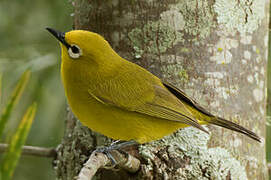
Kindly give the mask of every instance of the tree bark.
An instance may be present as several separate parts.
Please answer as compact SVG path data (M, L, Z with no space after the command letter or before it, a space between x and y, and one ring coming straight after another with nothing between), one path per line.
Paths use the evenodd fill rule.
M75 29L84 29L99 33L104 36L121 56L144 67L157 76L173 83L214 114L238 123L265 138L266 75L268 32L269 0L247 0L149 0L110 0L76 0L74 6L75 10L74 17ZM268 179L265 152L265 140L260 144L232 131L209 125L210 136L191 127L183 129L161 140L143 145L133 152L141 158L141 170L135 174L130 174L124 171L101 170L96 174L96 179L242 179ZM108 144L110 140L82 126L79 121L75 120L69 111L68 115L66 131L61 145L58 150L58 158L56 162L57 175L61 179L72 179L77 176L83 164L96 146Z

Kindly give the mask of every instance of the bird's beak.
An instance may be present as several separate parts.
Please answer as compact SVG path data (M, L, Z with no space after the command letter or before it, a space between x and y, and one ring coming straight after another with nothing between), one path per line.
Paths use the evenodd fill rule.
M66 42L65 37L65 33L55 30L51 28L47 27L46 30L47 30L56 38L64 45L68 48L67 49L71 46Z

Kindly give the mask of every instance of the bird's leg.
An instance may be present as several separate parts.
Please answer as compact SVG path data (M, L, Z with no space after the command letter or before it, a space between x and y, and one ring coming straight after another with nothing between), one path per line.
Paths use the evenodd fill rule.
M114 145L122 142L121 140L113 140L113 142L109 145L112 146Z
M128 141L124 141L116 140L118 141L114 141L109 147L110 148L113 150L119 150L126 147L138 144L137 142L133 140Z
M96 152L100 152L106 154L111 161L111 162L113 166L117 164L117 162L111 153L113 150L117 150L126 155L127 155L127 152L123 151L122 148L123 148L134 145L138 144L137 142L133 140L129 141L122 141L118 140L116 141L115 141L109 146L102 147L98 147L95 151Z

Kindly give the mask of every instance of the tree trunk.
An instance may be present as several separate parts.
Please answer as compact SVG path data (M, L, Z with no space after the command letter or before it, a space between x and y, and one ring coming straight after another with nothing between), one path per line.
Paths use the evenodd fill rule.
M268 35L268 25L269 1L261 0L165 0L161 1L157 0L114 0L110 1L104 0L78 0L74 4L75 8L74 21L75 29L84 29L99 33L104 36L121 56L144 67L159 77L173 83L214 114L238 123L265 138L266 75ZM214 126L208 126L211 136L190 127L183 129L161 140L140 146L137 153L141 160L141 167L139 172L135 174L130 174L123 171L116 171L102 170L97 173L97 179L242 179L267 179L267 173L265 151L265 141L260 144L240 134ZM75 120L69 111L65 136L60 147L56 163L58 178L63 179L71 179L78 174L83 164L96 146L107 144L111 141L105 137L97 134L82 126L79 121Z

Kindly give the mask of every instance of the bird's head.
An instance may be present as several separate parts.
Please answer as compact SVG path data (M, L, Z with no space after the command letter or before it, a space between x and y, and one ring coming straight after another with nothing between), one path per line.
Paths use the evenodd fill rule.
M59 40L61 45L62 51L62 59L66 61L75 62L73 63L85 62L89 64L96 64L98 65L112 63L112 59L114 59L114 57L118 56L116 52L112 49L108 42L101 36L99 34L88 31L82 30L75 30L67 32L66 33L60 32L51 28L46 28L53 36ZM111 59L111 62L108 61Z

